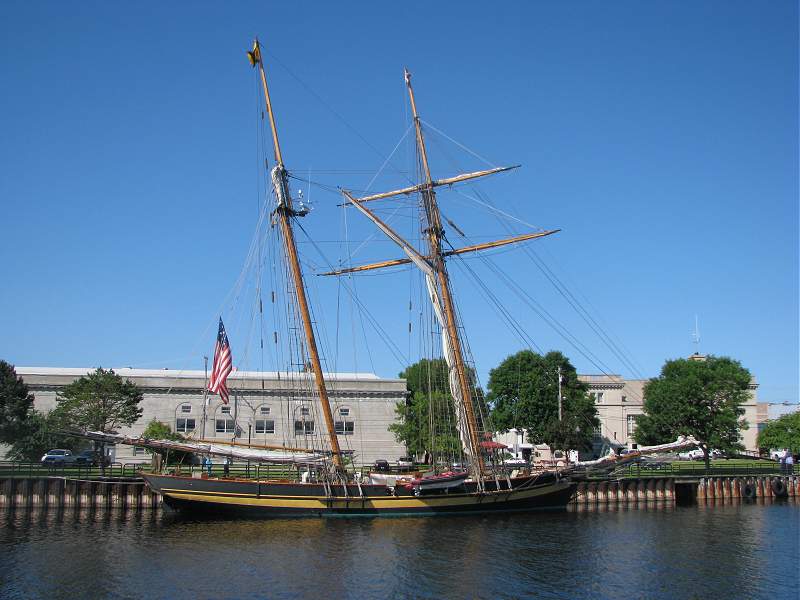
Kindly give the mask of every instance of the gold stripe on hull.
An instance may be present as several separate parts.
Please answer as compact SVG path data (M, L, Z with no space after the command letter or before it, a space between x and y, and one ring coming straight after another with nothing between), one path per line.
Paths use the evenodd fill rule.
M559 484L528 490L491 492L483 494L446 494L434 496L423 496L354 497L348 498L316 496L260 496L222 492L188 492L184 490L163 488L160 492L167 497L178 500L199 502L211 504L224 504L230 506L258 507L278 509L324 511L337 510L374 510L378 511L440 509L473 506L477 509L490 505L518 502L564 490L569 484Z

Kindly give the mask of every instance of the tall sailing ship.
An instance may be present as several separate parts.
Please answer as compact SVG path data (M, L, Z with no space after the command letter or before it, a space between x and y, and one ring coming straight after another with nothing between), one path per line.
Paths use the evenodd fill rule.
M449 257L531 240L555 232L542 231L460 248L445 247L441 212L437 202L437 189L514 168L499 167L435 180L431 175L423 132L409 72L403 72L412 114L420 182L397 190L359 197L349 190L341 191L346 206L355 208L402 250L406 257L325 273L334 276L410 263L420 271L441 345L441 364L445 365L446 388L455 439L462 458L457 462L434 463L430 471L401 479L383 474L362 474L353 467L352 450L341 447L329 396L330 381L325 381L307 287L295 237L296 221L307 214L306 208L292 197L267 82L261 47L257 39L247 57L258 71L272 138L274 165L268 168L274 206L269 219L279 233L285 278L296 337L291 341L302 362L296 380L315 401L325 426L316 444L294 447L290 445L250 445L201 440L180 442L134 439L97 434L96 438L154 448L183 450L203 455L296 466L303 474L300 480L201 476L153 472L142 474L151 488L162 495L167 505L178 509L246 513L274 516L380 515L466 513L564 508L573 493L573 484L557 472L521 473L505 469L502 464L503 445L493 441L484 403L468 360L447 267ZM371 209L372 203L398 197L415 198L420 211L422 248L416 248Z

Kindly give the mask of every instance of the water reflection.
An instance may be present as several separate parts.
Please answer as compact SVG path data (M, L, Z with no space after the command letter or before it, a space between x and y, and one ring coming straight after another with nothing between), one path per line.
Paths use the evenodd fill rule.
M4 565L0 573L0 597L37 598L273 598L407 598L771 598L794 597L798 584L800 508L796 502L718 502L685 508L643 503L575 508L573 512L459 517L373 519L199 520L161 511L0 511L0 550Z

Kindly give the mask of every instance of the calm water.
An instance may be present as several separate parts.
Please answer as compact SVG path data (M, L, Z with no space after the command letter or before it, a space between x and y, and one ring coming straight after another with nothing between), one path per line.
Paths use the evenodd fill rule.
M0 512L0 597L5 598L338 598L600 598L797 599L800 595L800 504L775 504L735 504L667 509L619 509L611 511L476 517L243 521L199 521L180 518L170 513L72 513L52 514Z

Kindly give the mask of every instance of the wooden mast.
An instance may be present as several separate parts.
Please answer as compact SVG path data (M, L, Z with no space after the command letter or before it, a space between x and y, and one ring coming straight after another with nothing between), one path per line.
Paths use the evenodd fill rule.
M470 384L463 355L445 261L441 247L443 232L439 210L429 167L420 119L418 115L411 80L411 73L405 68L404 77L408 90L415 128L417 144L422 162L423 172L425 179L424 186L421 191L425 213L428 224L427 233L430 246L430 262L436 273L440 290L447 331L455 363L467 424L471 452L477 476L480 481L484 473L484 466L481 451L477 421L472 400L472 388Z
M287 178L287 174L283 162L259 43L256 38L252 52L247 53L252 66L258 65L273 138L276 165L272 172L272 181L278 202L277 213L284 239L286 252L305 333L312 368L329 436L334 465L339 472L345 471L338 439L335 430L331 407L324 379L312 324L300 265L291 222L291 218L297 214L293 209Z

